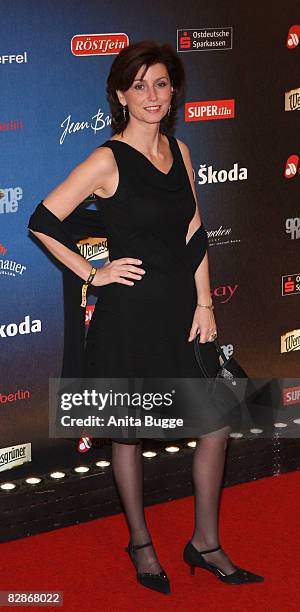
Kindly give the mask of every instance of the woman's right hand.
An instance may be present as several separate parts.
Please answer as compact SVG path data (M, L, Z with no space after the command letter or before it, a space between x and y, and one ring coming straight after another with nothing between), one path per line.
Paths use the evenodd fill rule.
M116 259L111 262L107 262L100 268L98 268L91 285L98 286L103 286L108 284L117 282L118 283L133 286L134 282L126 278L139 280L144 276L145 272L142 268L138 267L142 262L141 260L128 257L124 258Z

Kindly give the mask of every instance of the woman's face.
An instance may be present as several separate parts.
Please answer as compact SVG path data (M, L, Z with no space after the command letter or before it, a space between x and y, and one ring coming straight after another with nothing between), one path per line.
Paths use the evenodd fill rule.
M173 89L167 69L165 65L161 63L157 63L148 67L148 68L142 80L142 75L145 69L145 65L141 67L137 73L133 82L126 92L117 91L120 102L128 105L129 114L139 120L149 123L156 123L161 121L168 111L169 106L171 102Z

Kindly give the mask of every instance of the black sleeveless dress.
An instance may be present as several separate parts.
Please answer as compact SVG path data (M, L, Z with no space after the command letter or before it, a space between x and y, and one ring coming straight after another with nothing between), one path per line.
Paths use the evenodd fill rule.
M116 140L108 140L99 146L108 147L112 150L118 167L119 181L115 194L107 198L97 197L106 228L110 261L125 257L142 259L141 266L146 272L141 280L136 280L133 286L114 283L101 287L87 335L84 363L85 377L201 377L194 353L193 342L187 342L197 302L194 274L207 250L207 236L203 223L186 245L186 236L189 224L195 212L196 203L179 146L175 137L167 136L174 161L168 173L164 173L155 167L147 157L129 144ZM217 367L215 351L208 352L213 362L212 367Z

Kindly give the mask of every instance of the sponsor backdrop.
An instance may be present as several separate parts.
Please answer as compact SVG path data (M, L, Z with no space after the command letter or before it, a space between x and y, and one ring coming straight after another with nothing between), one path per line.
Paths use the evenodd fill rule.
M0 57L1 89L0 123L1 157L0 195L0 278L1 289L0 354L1 377L0 392L1 419L0 447L7 460L4 469L43 446L48 444L48 378L61 375L64 324L62 270L27 230L28 220L38 202L96 147L111 136L109 107L106 99L105 86L111 64L117 53L131 42L148 39L172 43L185 64L188 85L185 103L180 110L176 133L190 148L201 215L209 236L211 285L220 340L229 356L233 352L252 377L295 378L299 377L300 339L300 248L299 164L300 74L300 12L293 3L255 1L242 7L237 1L192 0L187 4L166 0L149 4L137 0L106 2L99 0L51 0L34 1L10 0L3 10ZM106 236L81 241L82 254L96 265L102 265L108 256ZM92 315L95 298L90 296L86 313L87 326ZM296 384L291 397L299 406L299 389Z

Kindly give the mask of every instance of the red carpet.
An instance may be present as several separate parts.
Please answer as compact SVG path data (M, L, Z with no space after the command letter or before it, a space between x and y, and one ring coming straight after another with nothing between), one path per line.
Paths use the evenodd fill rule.
M24 539L2 544L1 590L63 590L64 594L63 612L98 612L103 611L124 612L137 610L150 611L165 610L231 612L277 612L299 610L299 574L300 558L299 535L299 499L300 471L290 473L224 489L221 504L220 529L220 541L234 563L265 576L264 583L232 586L224 584L210 573L199 569L194 577L190 575L189 568L182 560L182 548L192 532L193 516L193 497L146 508L146 515L160 561L170 576L172 595L162 595L144 588L136 582L134 570L124 549L128 540L127 529L122 515L114 516ZM27 607L9 609L33 610Z

